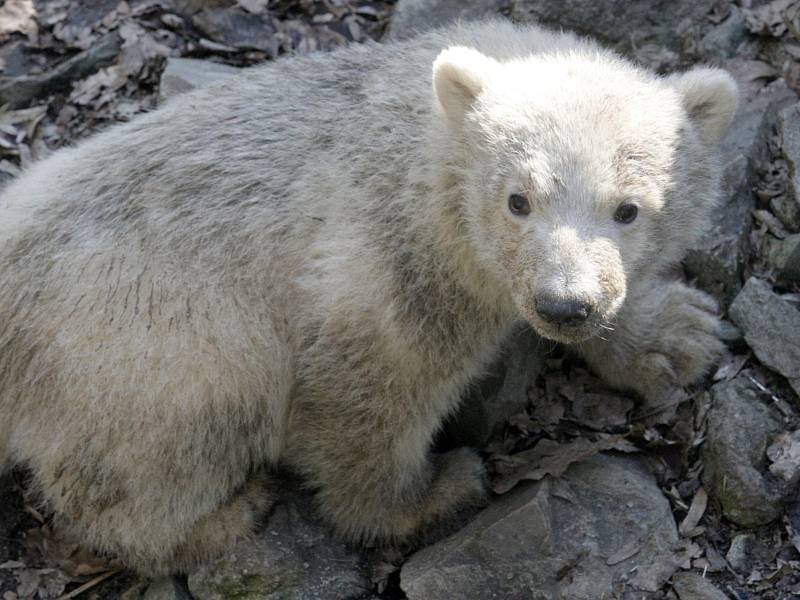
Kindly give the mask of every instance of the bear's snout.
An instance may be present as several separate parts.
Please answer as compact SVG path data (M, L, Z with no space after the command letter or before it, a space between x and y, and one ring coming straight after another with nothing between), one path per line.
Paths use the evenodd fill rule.
M536 312L542 319L550 323L565 326L577 326L583 324L593 311L593 306L588 302L582 299L576 298L561 298L549 295L541 295L536 298L534 303Z

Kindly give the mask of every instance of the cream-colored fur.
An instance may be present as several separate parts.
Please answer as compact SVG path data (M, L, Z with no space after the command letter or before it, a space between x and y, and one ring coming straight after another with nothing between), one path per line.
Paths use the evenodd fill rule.
M516 321L525 318L546 337L578 344L595 368L615 384L654 396L698 376L718 350L712 306L706 297L665 275L701 231L716 194L714 147L735 108L735 88L726 74L710 69L662 79L571 35L492 22L451 28L401 43L360 46L322 55L281 60L185 97L34 165L0 194L0 463L26 465L43 500L63 529L145 573L185 570L251 531L269 501L258 474L261 465L285 464L301 473L315 493L320 512L341 534L356 542L400 541L484 494L484 470L478 455L466 449L432 457L429 447L433 435ZM542 294L589 301L594 312L581 327L559 327L538 317L535 300ZM614 210L624 200L639 205L639 218L627 226L614 221ZM509 213L507 196L524 192L532 203L527 218Z

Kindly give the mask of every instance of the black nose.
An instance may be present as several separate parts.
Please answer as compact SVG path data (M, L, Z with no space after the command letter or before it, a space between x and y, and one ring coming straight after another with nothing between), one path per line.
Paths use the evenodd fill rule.
M575 299L562 299L551 297L540 297L535 302L536 311L542 319L552 323L571 326L578 325L584 322L592 312L592 308L589 303Z

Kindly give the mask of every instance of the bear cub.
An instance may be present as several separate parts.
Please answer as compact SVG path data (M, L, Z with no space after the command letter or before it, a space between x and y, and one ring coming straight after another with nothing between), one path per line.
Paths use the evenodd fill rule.
M398 543L486 494L484 466L477 453L465 448L438 455L429 450L434 434L516 324L526 320L541 336L571 345L609 383L656 400L701 376L720 351L714 301L671 275L687 247L702 233L718 192L716 146L736 111L736 89L730 75L709 67L661 78L586 39L493 21L451 27L397 43L349 47L332 53L278 60L207 89L198 90L37 163L0 192L0 468L23 464L58 527L98 551L116 554L127 566L149 574L186 571L252 531L269 505L270 487L259 469L280 464L297 471L314 492L318 511L339 534L356 543Z

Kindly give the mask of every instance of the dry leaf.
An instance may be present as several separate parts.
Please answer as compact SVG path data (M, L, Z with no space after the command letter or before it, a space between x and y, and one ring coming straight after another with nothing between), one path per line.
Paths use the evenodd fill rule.
M784 239L789 235L782 223L771 212L761 209L753 210L753 215L758 222L766 226L770 233L779 239Z
M790 485L795 485L800 479L800 430L797 431L781 433L771 445L767 448L767 456L773 462L769 467L770 472L784 480Z
M670 579L675 572L682 568L690 568L692 560L703 555L703 549L692 541L683 540L670 550L651 557L650 561L643 565L638 565L635 573L630 582L635 589L651 592L656 592Z
M269 3L269 0L237 0L237 4L241 7L248 12L252 14L259 14L265 12Z
M796 0L775 0L755 9L744 9L743 12L745 19L747 28L753 33L760 35L775 37L780 37L787 31L786 22L790 13L795 7L797 3Z
M697 527L706 510L708 502L708 496L704 488L700 487L697 491L693 499L689 510L686 516L679 526L679 531L682 536L687 537L694 537L704 530Z
M89 105L105 90L109 90L113 92L121 88L127 83L128 79L127 73L125 68L119 65L111 65L113 66L102 69L78 83L70 96L70 101L79 105Z
M584 426L598 431L623 427L629 423L629 416L634 406L633 401L618 394L599 392L595 393L589 392L584 392L576 395L572 403L572 411L577 421Z
M45 525L44 526L27 531L25 544L29 552L39 556L47 565L57 568L67 576L73 579L108 571L117 566L107 560L100 558L93 553L80 547L76 544L60 537Z
M727 354L714 374L713 379L715 382L732 380L737 375L752 356L751 352L737 355Z
M607 558L606 563L609 566L613 566L631 558L640 552L641 548L640 544L637 542L630 542L630 543L622 547Z
M38 30L38 26L34 18L36 11L32 0L6 0L0 7L0 38L13 33L22 33L28 35L34 35Z
M499 495L507 492L523 480L537 481L548 475L559 477L574 463L587 460L599 452L607 450L616 450L626 452L634 452L638 451L634 445L620 436L613 436L593 442L583 438L579 438L564 444L545 439L540 441L533 449L519 453L509 457L511 465L518 465L508 473L500 477L493 485L493 490Z

